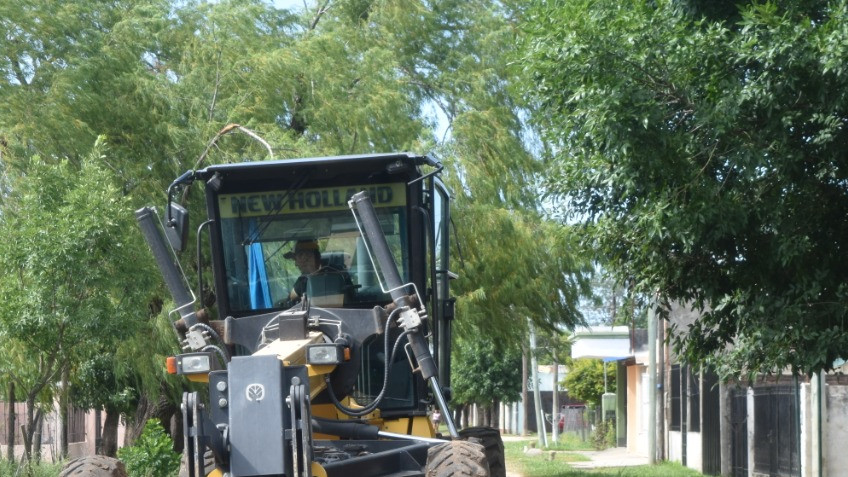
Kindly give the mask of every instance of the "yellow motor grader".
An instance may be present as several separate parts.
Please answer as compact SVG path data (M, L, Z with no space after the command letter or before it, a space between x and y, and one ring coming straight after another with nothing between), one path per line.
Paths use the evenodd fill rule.
M163 218L150 206L136 211L137 219L176 304L175 325L184 352L168 360L169 371L209 386L183 395L184 451L183 475L262 476L504 476L503 445L497 430L486 428L457 430L449 408L451 323L455 314L448 283L455 275L449 271L450 195L438 176L443 166L432 156L394 153L222 164L187 172L171 183ZM211 265L215 305L206 310L195 297L210 296L199 275L196 294L187 284L174 252L183 250L189 238L189 213L173 199L192 183L204 185L207 216L197 229L198 273ZM428 417L437 408L448 431L443 436Z

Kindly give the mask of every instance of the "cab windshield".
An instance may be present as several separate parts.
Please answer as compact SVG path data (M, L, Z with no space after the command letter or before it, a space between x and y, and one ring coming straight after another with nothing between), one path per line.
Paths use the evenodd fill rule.
M378 278L347 202L351 195L362 190L368 190L379 216L383 231L402 276L408 281L407 221L405 183L375 185L249 192L218 195L218 206L228 297L231 311L238 312L290 307L300 302L300 297L292 290L306 291L313 306L363 308L390 302L390 297L382 291ZM316 259L320 259L320 272L305 274L297 267L293 252L299 241L317 245Z

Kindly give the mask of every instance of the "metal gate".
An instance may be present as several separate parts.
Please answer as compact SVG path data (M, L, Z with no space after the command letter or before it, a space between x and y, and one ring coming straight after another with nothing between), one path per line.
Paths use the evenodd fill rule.
M800 469L798 438L798 414L795 387L790 385L768 386L754 388L754 471L759 474L767 475L773 477L790 477L799 475Z
M732 451L732 475L735 477L748 477L748 441L747 437L748 433L747 428L748 424L747 419L747 388L736 388L731 391L732 408L731 413Z
M701 424L702 450L702 470L705 475L721 475L721 447L720 424L721 420L720 407L720 394L717 374L707 370L703 375L703 380L701 388L702 405L701 410L702 415Z

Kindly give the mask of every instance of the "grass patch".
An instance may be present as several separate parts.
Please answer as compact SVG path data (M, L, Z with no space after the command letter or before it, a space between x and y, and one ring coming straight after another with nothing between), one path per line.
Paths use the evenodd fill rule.
M63 464L59 463L54 464L46 462L28 463L21 463L7 460L0 458L0 477L54 477L58 475Z
M544 450L541 455L525 455L523 449L532 441L510 441L504 443L506 464L509 471L520 474L525 477L539 477L569 475L562 473L572 470L566 463L590 460L586 456L568 449L558 449L554 460L550 460L550 453L552 449ZM561 447L569 447L563 443Z
M552 450L575 451L590 450L594 450L591 440L583 440L580 435L575 433L566 433L558 436L558 441L556 445L551 445L550 444L547 449ZM549 444L551 443L551 438L549 434L548 439Z
M583 471L570 471L573 473L553 474L549 475L568 476L566 477L577 476L632 477L691 477L702 476L703 474L683 466L677 463L664 462L653 466L640 466L589 470ZM527 473L524 477L531 477Z
M544 451L542 455L533 456L524 454L523 449L528 446L530 441L509 441L504 443L507 469L524 477L693 477L703 475L693 470L686 468L676 463L664 463L652 466L642 466L596 469L574 469L567 463L571 462L586 461L590 459L578 451L567 449L562 452L558 452L553 461L549 460L549 451ZM590 446L579 450L592 450Z

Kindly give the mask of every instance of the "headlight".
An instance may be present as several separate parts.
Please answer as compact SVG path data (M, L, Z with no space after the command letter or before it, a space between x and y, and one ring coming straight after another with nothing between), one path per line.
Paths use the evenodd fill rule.
M209 353L190 353L168 358L167 363L168 373L181 375L186 374L201 374L210 372L212 369L212 361Z
M319 344L309 345L307 348L307 363L311 365L319 365L340 364L344 359L344 353L342 345L338 344L331 343L327 344Z

